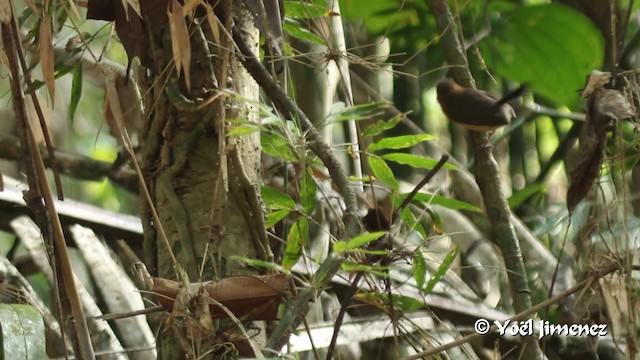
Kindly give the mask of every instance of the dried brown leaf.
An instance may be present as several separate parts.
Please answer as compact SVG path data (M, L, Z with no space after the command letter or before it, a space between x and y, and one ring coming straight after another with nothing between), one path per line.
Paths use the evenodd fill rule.
M197 283L191 284L192 291L190 293L194 294L203 287L209 297L215 301L209 303L211 318L225 318L230 316L226 310L231 311L236 317L249 320L275 320L277 316L277 310L290 281L283 275L264 275L262 276L234 276L219 281L202 284ZM159 303L167 309L175 309L174 303L178 304L186 299L180 300L180 294L184 292L182 283L161 278L154 278L154 286L153 290ZM218 303L225 307L224 309L217 305Z
M186 0L182 10L183 17L191 16L194 12L197 7L202 4L204 5L205 4L203 0Z
M47 87L51 100L51 104L55 103L55 85L54 62L54 56L52 40L52 25L50 16L45 13L41 21L39 29L39 38L38 53L43 74L44 81Z
M217 17L215 16L213 8L208 4L205 4L207 19L207 21L211 29L215 44L217 45L221 45L221 38L220 34L219 21Z
M182 7L177 0L173 0L171 10L169 14L169 20L171 33L172 47L174 59L178 72L182 71L188 89L190 86L190 72L191 50L187 26L183 13Z
M11 2L8 0L2 0L4 1L0 1L0 22L7 24L11 21L12 17Z
M595 105L595 109L598 115L602 115L615 120L627 119L636 115L631 105L620 91L611 89L601 89L598 93L597 99Z

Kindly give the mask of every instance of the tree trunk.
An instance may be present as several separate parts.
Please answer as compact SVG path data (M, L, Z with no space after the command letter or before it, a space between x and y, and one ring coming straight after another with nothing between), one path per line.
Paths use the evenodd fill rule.
M168 8L173 14L181 10L177 2L172 1L164 4L141 0L143 22L150 35L149 48L139 45L138 51L147 76L140 76L148 120L143 129L142 168L151 199L157 211L157 219L143 195L141 200L145 233L145 261L151 272L159 277L183 281L185 272L191 283L208 281L239 274L255 274L256 270L231 257L261 258L264 253L258 246L257 217L263 217L262 208L254 208L259 191L261 150L258 133L242 136L225 136L230 124L224 119L245 120L252 123L258 123L258 113L248 102L257 101L258 87L234 55L232 43L222 25L218 25L218 41L201 6L194 17L185 17L191 52L189 88L186 81L184 64L178 74L172 46L176 46L177 21L173 24L158 22L158 16ZM213 328L223 322L212 323L188 294L181 306L177 300L172 313L162 319L158 336L159 358L164 359L203 358L225 358L239 353L227 345L241 333L233 323L227 324L225 330ZM231 7L234 21L250 44L257 44L257 33L248 12L242 9L242 1L221 1ZM224 5L217 5L215 12L221 23L229 27L231 23ZM223 88L239 96L220 95ZM252 355L245 350L239 349L240 355ZM177 56L185 52L184 42ZM234 343L241 344L246 348L246 340ZM250 339L254 343L260 336Z

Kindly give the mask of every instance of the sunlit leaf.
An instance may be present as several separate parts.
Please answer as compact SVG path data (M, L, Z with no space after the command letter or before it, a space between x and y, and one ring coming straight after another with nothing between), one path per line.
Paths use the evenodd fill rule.
M374 124L368 126L363 130L362 137L370 137L378 135L385 131L393 128L403 120L407 115L403 113L395 116L391 119L385 121L383 120L379 120Z
M291 213L291 211L286 209L282 209L280 210L276 210L271 212L266 215L265 226L266 228L270 228L274 226L283 219Z
M392 137L384 138L370 145L368 148L369 151L375 151L385 149L401 149L410 147L415 145L421 142L435 139L436 137L432 135L428 134L418 134L416 135L407 135Z
M326 45L324 39L302 27L299 23L287 20L283 26L283 30L287 33L296 38L313 43L320 45Z
M399 191L399 185L392 171L385 161L375 155L371 155L368 159L370 167L375 177L377 178L394 189L394 190Z
M305 19L322 17L327 16L328 8L325 1L319 0L308 1L290 0L285 0L284 3L285 12L286 16L292 19Z
M406 153L391 153L380 156L386 160L390 160L404 165L408 165L417 168L429 169L433 169L439 161L434 159L422 156ZM452 170L459 170L455 165L449 163L445 163L444 168Z
M481 212L481 209L471 204L462 201L428 193L421 192L416 194L412 201L423 202L429 204L433 204L443 206L450 209L455 210L464 210L477 212ZM400 203L409 194L405 193L406 194L401 194L393 201Z
M277 209L296 210L296 204L294 200L286 194L276 189L267 186L263 186L261 190L262 197L265 204L268 208Z
M384 231L378 231L380 232L375 232L362 234L355 237L349 240L347 246L349 250L357 249L361 247L379 239L387 233Z
M242 125L238 126L235 126L231 127L229 131L227 132L227 136L241 136L250 135L255 133L260 130L255 126L249 125Z
M437 283L441 281L445 274L449 269L451 265L457 256L460 250L460 248L456 246L455 248L448 252L447 256L445 258L434 274L431 277L428 282L424 289L424 294L430 294L433 290L437 284Z

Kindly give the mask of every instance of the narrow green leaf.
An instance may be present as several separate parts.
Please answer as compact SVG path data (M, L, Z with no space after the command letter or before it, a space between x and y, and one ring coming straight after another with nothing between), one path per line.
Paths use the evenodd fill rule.
M227 132L227 136L239 136L250 135L258 131L259 130L256 126L248 125L242 125L238 126L235 126L231 127L229 131Z
M428 238L426 231L422 225L415 217L411 210L407 207L400 212L400 217L407 228L417 232L421 235L423 241ZM395 206L399 205L399 203L394 205Z
M424 307L423 301L408 296L397 294L391 294L391 300L393 307L405 312L412 311L416 311ZM365 293L360 293L356 295L357 299L364 302L381 307L388 307L389 297L387 293L369 292Z
M317 0L309 1L289 0L285 0L284 3L285 13L288 18L295 19L306 19L313 18L324 17L328 15L328 9L326 3L323 1Z
M450 209L455 210L462 210L478 212L482 212L481 209L471 204L462 201L428 193L419 192L421 193L416 194L413 201L423 202L427 204L433 204L443 206ZM398 206L403 199L409 194L407 193L398 195L394 201Z
M380 156L384 159L392 161L405 165L409 165L415 168L429 169L433 169L439 161L434 159L422 156L406 153L391 153ZM444 168L452 170L459 170L455 165L449 163L445 163Z
M306 214L311 215L316 205L316 200L317 186L308 168L304 173L299 182L300 196L300 201L302 205L303 209Z
M83 64L79 63L75 68L72 79L72 84L70 98L69 112L70 118L70 122L73 124L76 112L82 95L83 87Z
M432 220L432 228L435 234L438 235L443 235L442 220L440 216L439 213L438 213L430 207L427 207L426 210L429 214Z
M353 250L361 247L379 239L387 233L384 231L379 231L377 232L367 233L359 235L355 237L348 241L348 249Z
M283 30L290 35L295 38L313 43L320 45L326 45L324 39L304 28L298 23L290 20L286 20L283 26Z
M394 128L398 124L406 117L406 113L405 113L394 116L393 118L386 121L382 120L378 120L375 124L372 124L366 127L363 131L362 136L366 138L366 137L370 137L378 135L385 131Z
M371 103L365 103L353 106L347 108L343 111L339 113L338 121L355 120L357 121L362 120L368 120L375 116L382 114L385 109L389 107L389 104L385 102L373 102Z
M296 210L296 204L294 200L286 194L276 189L267 186L263 186L261 190L262 197L265 204L268 208L275 209L284 209L292 211Z
M437 138L435 136L428 134L418 134L416 135L407 135L385 138L382 139L370 145L368 148L369 151L375 151L385 149L401 149L410 147L422 142Z
M433 275L429 280L424 290L424 294L426 295L431 293L437 284L444 276L459 253L460 249L457 245L456 247L449 252L441 264Z
M283 219L291 213L291 211L287 209L282 209L280 210L276 210L271 212L267 214L266 218L265 223L266 228L270 228L274 226Z
M282 135L272 132L265 131L261 131L261 143L263 147L263 151L268 154L274 157L283 159L287 161L296 162L298 161L298 158L287 141Z
M308 241L309 234L308 223L307 219L301 216L292 227L289 234L283 256L282 265L285 269L290 270L299 260L302 254L302 250L304 246Z
M333 244L333 251L337 253L343 253L347 251L348 249L348 247L347 242L343 241L338 241Z
M520 190L513 194L509 197L508 202L510 208L516 208L528 199L533 195L546 189L546 185L543 183L535 183Z
M388 185L396 191L399 191L399 185L392 171L385 161L379 157L374 155L370 155L368 159L370 167L373 173L377 178L383 182Z
M422 289L425 282L427 269L426 262L422 255L417 251L414 253L413 260L412 264L413 276L416 281L417 287L418 289Z
M250 265L258 268L271 269L281 273L290 274L290 270L286 269L279 265L272 262L256 259L252 259L240 256L231 256L230 259L238 260Z

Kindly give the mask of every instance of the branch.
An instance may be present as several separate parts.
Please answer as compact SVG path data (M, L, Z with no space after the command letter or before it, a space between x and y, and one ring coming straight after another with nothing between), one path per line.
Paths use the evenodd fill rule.
M113 168L112 163L95 160L88 157L58 150L53 150L57 161L58 171L62 174L82 180L101 181L107 178L117 185L136 195L139 191L138 186L138 181L134 171L126 168L120 169ZM4 134L0 134L0 158L8 160L21 161L23 157L18 138ZM51 162L46 149L40 146L40 151L47 167L51 167Z
M347 174L327 143L322 138L306 115L284 92L278 85L243 38L239 29L233 26L233 37L240 51L239 58L243 65L261 87L280 112L286 117L298 120L304 133L306 133L310 149L314 152L325 165L344 200L346 205L345 214L343 219L346 231L344 236L354 236L361 232L361 224L358 212L356 195ZM302 290L292 303L274 331L266 344L266 349L279 349L285 344L293 330L297 328L310 308L308 304L318 295L318 290L327 286L346 258L333 252L322 264L312 279L313 287Z
M500 171L490 147L486 146L488 142L488 133L471 131L470 136L475 153L476 163L475 176L485 204L486 213L494 234L496 243L501 250L507 271L515 312L519 313L527 311L532 307L531 292L528 285L526 271L518 238L514 227L510 220L511 213L502 190L500 176ZM430 4L435 16L438 29L442 35L442 44L447 61L452 68L451 70L458 83L467 87L474 88L474 81L470 72L465 52L458 38L456 25L446 0L431 0ZM544 359L543 354L536 339L532 337L524 337L523 342L523 357L529 359Z
M360 224L355 193L347 174L329 146L322 138L317 130L305 114L285 93L278 85L243 38L239 29L234 25L233 30L233 37L241 53L240 60L246 69L263 89L265 93L285 117L298 120L304 133L309 141L309 148L314 152L327 168L332 178L344 200L346 206L344 220L347 235L356 236L360 231Z

